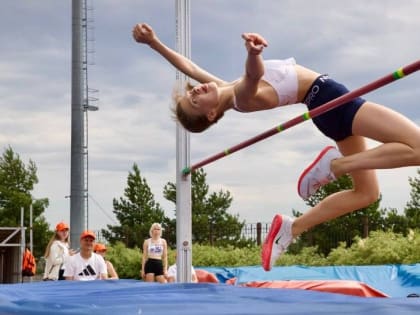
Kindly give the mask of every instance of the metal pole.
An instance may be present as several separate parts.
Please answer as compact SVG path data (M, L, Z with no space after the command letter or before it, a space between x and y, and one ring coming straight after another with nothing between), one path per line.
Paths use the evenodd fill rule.
M83 91L84 85L83 68L87 66L83 61L83 47L82 43L83 33L83 0L73 0L72 3L72 86L71 90L72 94L71 103L72 101L71 124L71 182L70 205L70 225L71 229L70 240L77 240L79 236L84 229L85 218L84 177L84 147L83 100Z
M22 267L22 262L26 244L25 236L24 217L24 209L25 208L21 207L21 240L20 245L21 243L20 250L20 268L18 268L18 271L20 282L23 282Z
M187 175L195 170L233 153L267 138L281 132L307 120L314 118L324 113L342 105L350 101L355 98L370 92L399 79L416 71L420 70L420 60L401 68L396 71L353 91L349 92L310 111L296 117L284 123L256 136L236 145L191 166L183 169L183 174Z
M30 227L30 250L33 254L33 206L31 203L30 208L30 223L29 221Z
M176 227L177 249L177 282L191 282L192 246L192 226L191 203L191 184L190 177L183 176L181 170L190 164L190 140L188 132L177 122L176 132L177 138L176 146L177 156L176 179L177 183L176 188ZM179 53L190 59L190 0L176 0L176 48ZM177 70L176 77L179 91L181 91L184 87L188 77Z

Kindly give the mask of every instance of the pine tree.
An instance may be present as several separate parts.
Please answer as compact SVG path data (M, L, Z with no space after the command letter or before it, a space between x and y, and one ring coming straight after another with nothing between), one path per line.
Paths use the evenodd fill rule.
M203 169L199 169L192 174L191 182L192 196L192 226L193 242L201 244L206 244L222 246L227 245L242 246L249 243L241 237L241 232L245 223L239 220L239 215L228 214L228 210L233 200L229 191L209 192L209 186L206 182L206 174ZM164 188L164 197L168 200L176 204L176 185L173 183L167 183ZM173 226L175 226L175 220L173 220Z
M127 186L124 191L124 196L113 200L113 211L120 225L107 225L108 230L103 229L102 234L109 242L114 243L121 240L128 248L142 247L143 241L149 237L149 229L154 222L163 223L168 220L165 216L163 210L159 204L155 202L153 193L147 183L146 179L142 177L138 166L134 163L132 170L129 174L127 180Z
M406 205L404 212L407 218L408 222L408 227L414 229L420 229L420 178L411 178L410 176L409 181L411 188L410 195L411 199ZM420 175L420 170L418 169L416 174Z
M48 225L43 214L49 203L48 198L36 199L33 198L32 193L34 186L38 183L37 168L34 162L30 159L27 165L21 160L19 155L9 146L4 151L0 159L0 226L5 227L17 227L21 225L21 209L24 208L24 226L29 227L30 217L29 208L32 203L33 210L33 226L34 248L34 255L37 257L41 256L51 234L48 230ZM29 228L26 231L26 239L29 240Z

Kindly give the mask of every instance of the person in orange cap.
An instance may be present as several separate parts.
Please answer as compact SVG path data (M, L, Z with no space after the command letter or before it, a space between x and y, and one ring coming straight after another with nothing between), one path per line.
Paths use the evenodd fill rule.
M66 259L75 253L73 250L69 249L69 226L64 222L59 222L55 228L55 232L48 244L45 251L44 256L45 260L46 260L44 273L43 280L64 280L63 274L65 269L63 267Z
M104 259L107 267L108 277L108 279L119 279L119 277L113 265L110 261L105 258L107 249L105 245L101 243L96 243L94 246L94 253L101 255Z
M80 234L80 252L70 257L66 262L65 267L64 276L66 280L74 280L85 281L92 280L107 279L107 268L104 260L102 256L97 254L93 252L94 242L96 238L95 233L89 230L86 230Z

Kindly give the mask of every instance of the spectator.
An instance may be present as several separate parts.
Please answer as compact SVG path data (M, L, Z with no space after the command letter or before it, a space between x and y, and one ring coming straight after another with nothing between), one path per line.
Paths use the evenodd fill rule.
M93 252L93 245L96 238L94 232L87 230L81 233L80 240L80 252L70 257L66 262L65 267L64 276L66 280L78 280L83 281L103 279L107 279L107 269L106 264L102 256Z
M168 268L167 277L167 281L170 282L177 282L177 267L176 262ZM191 266L191 282L193 283L197 283L198 281L198 279L195 270L193 266ZM175 260L176 258L176 253L175 255Z
M45 251L44 256L46 261L43 279L44 281L53 280L64 280L63 273L64 275L64 264L67 258L76 252L70 249L69 248L69 226L65 222L61 222L56 225L55 232L48 244Z
M151 238L145 240L143 245L142 268L141 273L141 277L147 282L152 282L156 281L162 283L166 283L167 267L167 244L165 239L161 238L162 230L162 226L158 223L153 223L150 229L149 233Z
M110 261L106 259L106 253L107 249L105 245L100 243L96 243L94 246L94 253L96 253L102 256L103 257L107 267L108 279L119 279L119 277L113 265Z

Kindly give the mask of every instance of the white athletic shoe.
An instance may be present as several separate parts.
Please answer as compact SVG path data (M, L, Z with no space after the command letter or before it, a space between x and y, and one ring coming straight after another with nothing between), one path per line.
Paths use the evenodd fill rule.
M292 232L292 224L294 219L290 217L277 214L273 219L270 228L263 245L262 250L261 256L262 260L262 266L265 271L270 271L272 267L281 254L286 251L288 247L291 243L293 239Z
M305 200L309 198L312 195L321 187L332 181L336 180L335 176L331 170L330 166L332 160L342 157L341 153L333 146L328 146L322 150L315 160L304 170L300 177L298 181L298 194Z

